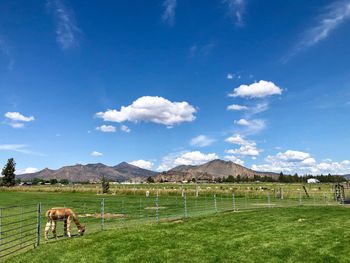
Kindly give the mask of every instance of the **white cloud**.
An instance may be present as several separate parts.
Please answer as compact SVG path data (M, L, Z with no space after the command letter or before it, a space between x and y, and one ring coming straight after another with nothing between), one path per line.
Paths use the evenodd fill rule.
M266 123L265 121L260 119L248 120L244 119L240 119L240 120L234 122L238 125L245 127L244 133L247 134L255 134L261 131L266 128Z
M47 5L54 17L56 25L56 32L57 42L60 44L61 48L65 50L76 47L79 47L79 43L78 39L80 34L81 34L81 30L77 26L74 17L73 10L68 8L61 0L48 0Z
M120 130L127 133L131 132L130 128L129 127L125 125L121 125L120 129L122 129Z
M285 153L279 152L276 156L276 158L280 160L287 161L285 162L290 162L303 161L311 157L312 156L308 153L299 151L289 150L288 150L284 152Z
M235 19L235 24L238 26L242 26L244 23L243 19L243 15L245 10L246 0L223 0L223 3L227 5L228 11L228 15L234 19Z
M116 127L111 125L101 125L103 126L96 127L96 130L107 133L112 133L116 132Z
M339 1L333 1L333 3L327 7L326 11L318 17L316 25L308 29L304 35L302 39L297 45L296 47L286 59L286 61L291 57L297 53L303 50L315 45L321 41L326 39L334 30L348 19L350 18L350 0L341 0Z
M135 160L137 161L133 161L129 163L131 164L138 167L145 169L149 169L148 170L152 169L153 165L153 163L149 161L141 160Z
M173 26L175 21L175 17L177 2L177 0L165 0L163 3L164 11L162 15L162 19L164 23L166 23L171 26Z
M234 75L232 73L228 73L227 75L227 79L233 79Z
M25 174L34 173L40 171L36 168L32 167L27 167L29 168L26 168L23 170L18 171L16 174Z
M232 155L227 155L223 158L230 161L231 161L235 163L243 166L244 165L244 161Z
M251 166L253 170L264 171L281 172L293 174L293 173L304 174L329 174L327 173L336 174L345 174L350 173L350 160L345 160L341 162L334 162L331 160L324 160L323 162L319 163L312 157L310 153L292 150L288 150L284 152L280 152L275 155L271 156L271 155L265 158L266 164L256 165Z
M230 154L245 156L257 156L260 154L261 150L258 149L256 143L253 141L246 140L245 138L238 134L236 134L226 139L226 143L227 142L238 145L241 147L234 149L225 150L225 153Z
M96 157L104 156L103 155L103 153L97 151L93 151L90 155Z
M241 85L237 88L234 89L233 93L232 93L228 95L232 97L253 98L263 98L269 96L282 94L282 89L277 86L272 82L263 80L259 80L261 81L248 85Z
M196 137L191 140L190 143L192 146L205 147L211 145L215 140L204 135L200 135Z
M26 122L31 122L35 120L36 119L32 116L25 116L18 112L5 112L6 122L4 122L14 128L22 128Z
M234 104L230 105L227 107L227 110L238 111L246 110L250 109L246 106Z
M256 145L246 145L242 146L238 149L230 149L225 151L225 153L229 154L233 154L245 156L257 156L259 155L259 151L256 147Z
M250 142L244 139L244 137L238 134L231 136L226 139L225 141L233 144L242 145L249 145L250 143Z
M176 124L179 124L183 122L192 122L195 118L194 113L196 113L196 110L193 106L186 102L172 102L164 98L160 97L146 96L139 98L130 105L128 106L122 106L120 110L108 110L105 112L100 112L95 115L100 118L106 121L117 122L131 121L132 122L151 122L165 125L171 127Z
M193 152L188 152L174 153L167 155L162 159L162 163L158 166L157 171L165 171L175 167L179 165L199 165L210 161L219 158L217 154L214 153L210 153L206 154L199 151L191 151Z
M5 151L12 151L27 154L29 154L34 153L26 148L29 146L22 144L3 144L1 145L0 146L0 150Z

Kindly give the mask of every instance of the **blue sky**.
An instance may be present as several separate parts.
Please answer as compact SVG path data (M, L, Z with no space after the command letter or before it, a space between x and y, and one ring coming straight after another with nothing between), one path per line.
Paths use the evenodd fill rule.
M64 165L102 162L112 166L124 160L149 169L162 171L180 164L199 164L217 158L233 161L253 169L292 173L350 173L350 156L348 150L350 146L350 66L350 1L302 0L279 1L235 0L202 1L166 0L140 1L136 4L126 1L89 2L74 0L47 0L21 1L5 0L0 2L0 159L4 164L7 158L15 157L19 172L30 172L47 167L58 168Z

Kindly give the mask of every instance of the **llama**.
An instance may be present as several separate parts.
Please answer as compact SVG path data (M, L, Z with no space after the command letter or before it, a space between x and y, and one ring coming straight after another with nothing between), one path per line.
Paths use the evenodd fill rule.
M64 222L64 234L68 236L69 237L71 237L71 225L72 219L76 225L78 229L78 233L82 236L84 234L85 230L85 226L81 225L75 213L69 208L51 208L46 212L46 216L48 220L48 221L45 228L45 238L46 242L48 239L48 235L50 228L51 228L54 238L57 238L56 228L58 219L59 220L63 220Z

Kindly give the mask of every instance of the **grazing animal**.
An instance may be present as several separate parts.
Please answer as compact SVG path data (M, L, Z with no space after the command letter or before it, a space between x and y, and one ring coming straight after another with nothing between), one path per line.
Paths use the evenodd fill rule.
M69 236L67 237L71 237L71 227L72 219L76 225L78 229L78 233L82 236L84 234L85 230L85 226L81 225L75 213L69 208L51 208L46 212L46 216L48 220L45 229L45 240L48 240L48 233L51 228L54 238L57 238L56 228L57 224L57 221L60 220L64 221L64 234Z

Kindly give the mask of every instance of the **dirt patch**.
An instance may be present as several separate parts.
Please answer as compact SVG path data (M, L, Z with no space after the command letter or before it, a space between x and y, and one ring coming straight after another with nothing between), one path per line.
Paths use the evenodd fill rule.
M274 206L277 204L269 203L271 204L265 203L259 203L254 205L263 206Z
M178 219L165 219L160 221L165 222L167 222L176 224L185 222L182 220L184 219L180 219L176 218Z
M144 209L151 210L155 210L158 208L156 207L147 207ZM159 206L158 209L165 209L168 207L163 207Z
M119 218L123 218L127 216L124 214L105 213L104 216L104 218L108 219ZM97 213L93 214L86 214L78 215L78 217L85 218L100 218L102 217L101 213Z

